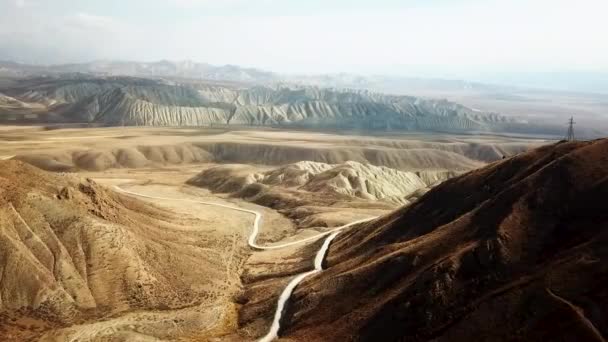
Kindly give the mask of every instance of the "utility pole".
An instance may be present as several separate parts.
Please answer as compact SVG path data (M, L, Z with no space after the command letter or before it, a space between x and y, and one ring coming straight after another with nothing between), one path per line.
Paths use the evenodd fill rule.
M571 117L568 123L568 130L566 138L567 141L573 141L575 140L574 133L574 127L575 121L574 123L573 117Z

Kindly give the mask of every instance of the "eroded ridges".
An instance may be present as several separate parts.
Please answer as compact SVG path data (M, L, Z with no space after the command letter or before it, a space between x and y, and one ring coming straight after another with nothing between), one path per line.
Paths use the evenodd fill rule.
M294 294L284 333L286 337L299 340L344 339L399 341L425 341L431 339L439 341L482 339L497 341L526 340L598 340L598 332L607 329L602 318L606 313L607 243L608 203L603 200L608 189L608 161L606 154L608 139L589 142L561 143L540 148L490 165L442 183L410 206L353 229L342 232L333 243L327 260L329 267L320 275L301 285Z
M471 131L489 131L516 128L516 122L496 114L476 112L461 105L443 100L431 100L412 97L387 95L360 90L341 90L312 87L270 87L256 86L242 89L237 87L200 85L180 85L169 82L132 78L85 78L79 79L49 79L37 85L29 84L27 88L13 88L11 95L28 101L41 103L72 121L86 121L111 125L160 126L207 126L215 124L228 125L291 125L312 127L379 130L412 130L460 132Z
M24 161L41 168L49 171L62 172L73 171L78 169L96 171L101 171L112 168L138 168L156 165L181 164L207 162L214 160L213 156L204 149L190 144L145 146L118 148L109 150L81 150L42 154L33 154L17 156L16 159Z
M272 192L271 187L277 187L293 189L292 197L299 198L302 203L308 203L304 199L309 196L324 196L328 198L357 198L374 201L379 200L396 204L410 204L410 197L419 197L418 193L426 191L429 187L448 179L458 173L454 172L429 170L422 173L406 172L384 167L380 167L351 161L336 165L308 161L304 161L263 172L257 172L251 167L244 165L231 165L217 166L206 170L190 180L189 184L208 188L214 191L232 193L248 197L255 193L258 197L267 192Z
M236 274L227 273L223 257L208 251L228 249L233 245L232 239L218 237L209 232L186 228L179 224L180 219L173 213L131 198L119 195L91 181L68 175L50 174L18 161L0 161L0 339L7 336L9 328L19 330L23 340L43 332L34 329L20 328L12 322L30 319L44 321L48 328L56 328L138 310L172 310L216 303L229 297L238 278ZM237 264L244 256L237 250L232 257Z

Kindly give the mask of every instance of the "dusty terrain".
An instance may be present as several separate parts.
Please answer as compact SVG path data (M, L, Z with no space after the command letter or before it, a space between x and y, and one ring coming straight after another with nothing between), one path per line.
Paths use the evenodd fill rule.
M254 85L235 87L195 80L183 81L162 79L115 76L98 76L79 74L32 77L14 80L15 84L5 87L0 84L0 122L46 122L99 124L110 126L161 126L172 127L225 125L230 126L240 125L291 128L297 127L320 128L331 128L340 130L359 129L367 131L397 131L466 133L471 132L528 132L551 134L557 133L538 125L533 127L529 124L510 119L497 113L477 111L450 101L383 94L365 90L326 88L282 84L276 86Z
M0 176L2 183L2 263L3 267L0 333L4 340L38 339L56 341L72 339L89 340L106 336L127 340L141 336L170 337L175 335L200 336L214 329L224 330L234 312L229 298L239 287L239 275L245 255L236 234L245 234L244 229L227 232L216 230L214 224L221 212L215 211L215 215L194 215L195 211L168 210L117 194L93 181L66 174L49 174L17 161L1 161ZM246 226L247 219L232 215L228 222L236 226Z
M604 341L607 334L608 295L607 243L608 206L604 198L608 190L608 139L589 142L563 143L543 147L448 180L430 191L417 202L371 222L359 225L338 235L331 247L325 271L301 284L296 290L286 314L282 336L287 340L304 341L354 340L359 341L514 341ZM241 321L248 322L264 303L256 301L241 311ZM254 300L259 297L254 290L250 292Z
M125 341L175 339L187 341L224 340L252 340L265 334L274 313L275 301L284 285L295 275L310 268L310 258L323 242L319 240L274 250L255 251L246 245L253 221L253 215L183 200L204 201L258 211L263 218L257 242L262 245L295 242L356 220L388 214L401 205L414 203L432 187L463 172L547 143L543 140L521 138L409 134L372 136L269 130L241 130L182 128L76 128L66 129L8 126L0 130L0 212L1 234L0 264L3 270L0 285L0 332L1 340L82 341ZM166 199L136 197L119 192L114 186L142 195Z
M490 136L459 136L444 134L389 134L373 136L363 136L355 133L344 134L319 133L304 131L258 130L238 130L199 128L99 128L45 129L15 126L14 129L0 131L0 156L19 156L43 168L56 171L75 170L102 171L111 168L136 168L186 164L196 162L244 163L248 164L281 165L303 161L312 161L333 164L340 164L350 161L388 167L404 171L426 170L430 169L467 170L481 166L486 163L524 151L529 148L546 144L546 140L530 138L517 138Z
M513 75L515 79L487 79L489 83L444 79L356 75L352 74L288 75L235 66L215 66L190 62L138 62L110 61L63 65L39 66L0 61L0 122L45 122L66 120L79 120L117 124L173 125L246 122L258 125L278 124L301 119L305 116L320 118L347 113L361 118L371 113L381 114L387 110L386 101L370 104L370 96L356 97L357 89L404 96L422 102L427 101L453 113L467 114L473 125L463 125L461 120L436 121L421 119L417 129L442 127L443 132L459 127L469 131L480 122L473 114L498 113L507 120L528 122L525 131L539 133L543 131L562 137L565 123L573 114L578 123L577 131L581 140L605 136L608 129L605 75L578 73L541 73L534 75ZM304 92L290 92L272 91L290 85L311 90L315 87L346 90L338 92L339 96L310 96L302 96ZM411 101L403 101L409 105L398 109L389 105L387 109L408 114L433 116L442 112ZM410 130L413 125L403 125L403 120L376 122L372 119L366 128L376 130L399 126ZM467 107L472 111L463 111L448 103L456 103ZM122 91L112 91L120 85L136 85ZM496 122L485 122L496 129L502 126ZM147 83L138 82L134 77L149 78ZM503 129L523 129L506 125ZM164 82L151 81L161 78ZM350 92L350 99L343 95ZM419 111L411 110L418 105ZM341 125L347 124L343 118Z
M252 216L231 210L168 200L135 199L111 190L114 185L143 194L170 198L203 200L258 210L264 214L264 227L257 241L266 243L297 234L291 221L273 210L247 203L239 203L202 189L187 186L183 183L206 165L197 165L189 169L134 169L82 174L48 173L18 161L1 161L0 178L2 182L2 262L3 268L0 331L3 340L25 340L62 341L74 339L87 341L103 339L121 341L174 338L201 340L226 334L237 329L235 297L242 291L241 276L246 258L252 253L245 243L250 232Z

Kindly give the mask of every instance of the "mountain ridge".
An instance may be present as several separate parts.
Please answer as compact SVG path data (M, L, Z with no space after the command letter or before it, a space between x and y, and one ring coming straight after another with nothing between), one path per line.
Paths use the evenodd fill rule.
M603 284L608 276L608 271L603 262L608 256L606 226L608 209L602 199L607 189L608 160L604 152L608 144L608 138L589 142L560 143L539 148L448 180L428 192L415 203L376 220L340 234L332 244L327 260L328 267L323 273L298 287L286 314L284 336L298 340L415 341L491 340L496 341L518 340L539 341L559 339L601 341L608 328L603 317L607 309L607 294Z
M226 89L250 89L259 86L273 88L281 87L294 88L322 88L344 90L368 90L396 96L411 95L429 100L436 99L446 99L483 113L498 113L519 122L529 122L528 127L507 125L495 130L504 133L562 136L565 129L563 123L575 112L579 119L578 132L580 136L589 139L602 137L608 129L604 120L606 104L600 93L545 89L495 83L483 83L473 80L410 77L395 75L361 75L346 73L312 74L287 74L231 65L218 66L190 61L167 61L148 62L103 60L93 62L62 65L31 65L0 61L0 88L31 78L95 78L139 77L169 84L200 88L201 84L211 87L216 86L221 89L211 90L199 89L199 93L205 92L209 100L218 96L221 100L208 102L224 102L229 93ZM246 110L245 116L259 116L254 119L233 121L241 125L267 125L261 119L282 108L271 108L267 107ZM199 118L208 112L178 109L173 116L186 115L184 122L208 125L210 120ZM427 130L430 123L422 123L419 127L411 124L405 130ZM150 113L168 113L171 109L147 107ZM39 121L59 119L52 115L39 116ZM435 131L452 132L444 127L431 127ZM180 123L174 118L161 118L160 121L174 121L173 125ZM19 121L22 116L17 114L9 119ZM122 120L112 119L112 125L121 124ZM336 123L327 125L332 129L340 129ZM355 124L349 122L350 129L360 129ZM309 123L302 126L318 126L320 123ZM358 126L377 124L373 122L365 122ZM352 110L349 108L334 108L333 110ZM242 102L227 102L242 106ZM213 124L218 124L217 119L213 119ZM210 115L219 115L215 111ZM141 120L151 122L156 120Z
M532 129L543 130L494 113L476 111L459 104L443 100L435 100L406 96L389 95L360 89L343 89L291 86L269 86L235 87L202 83L180 83L172 81L119 76L99 77L81 75L77 77L46 77L22 80L18 85L0 89L6 95L27 102L46 105L50 113L56 114L69 122L84 122L114 126L118 125L139 126L193 126L232 125L346 129L424 131L467 132L524 131Z

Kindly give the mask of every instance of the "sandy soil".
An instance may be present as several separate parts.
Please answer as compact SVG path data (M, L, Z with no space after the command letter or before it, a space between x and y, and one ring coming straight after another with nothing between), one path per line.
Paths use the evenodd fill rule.
M214 166L214 164L198 164L178 167L151 169L118 169L101 172L81 172L83 176L92 178L99 183L109 186L119 185L123 189L146 195L169 198L182 199L190 199L234 206L259 211L263 214L263 228L260 235L260 241L280 239L295 234L293 222L275 210L223 194L213 193L207 189L186 185L185 182L200 171ZM198 228L223 235L236 236L243 244L250 232L253 216L246 213L240 213L233 210L219 207L211 207L196 203L144 198L139 199L150 202L177 213L196 217L206 224Z
M546 142L540 139L485 136L457 136L441 134L399 134L375 136L270 130L232 130L205 128L160 128L136 127L44 129L39 127L19 127L9 126L13 129L0 129L0 156L43 154L59 155L77 151L104 151L135 148L143 146L172 146L189 144L205 148L219 161L255 163L277 165L304 160L338 163L358 159L366 159L373 164L401 168L426 168L430 166L437 168L456 167L469 169L500 158L505 154L514 154ZM172 159L166 157L162 161L174 163L185 162L177 158ZM432 160L435 153L437 160Z

